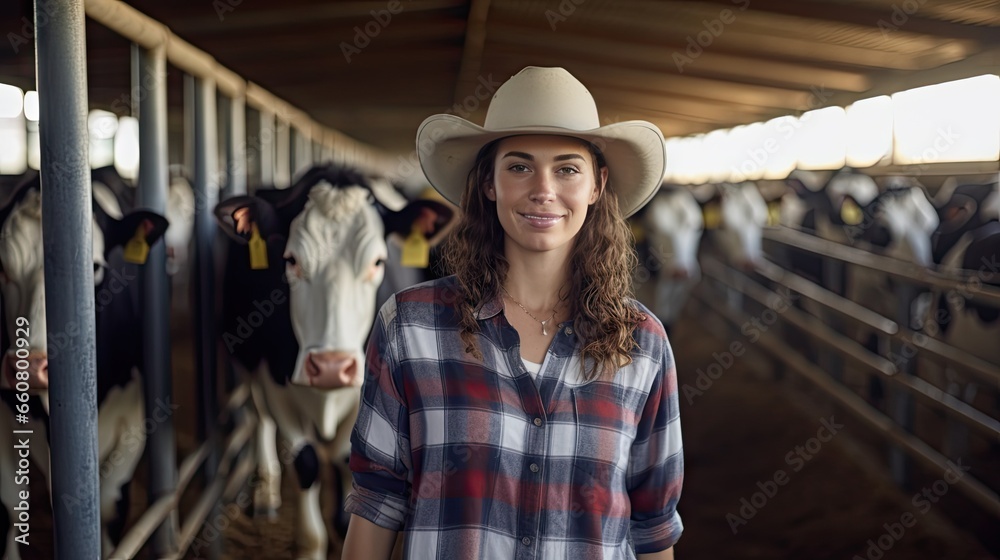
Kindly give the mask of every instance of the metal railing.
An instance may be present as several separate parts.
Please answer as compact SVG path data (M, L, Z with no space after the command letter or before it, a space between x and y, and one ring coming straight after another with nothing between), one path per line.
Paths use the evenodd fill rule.
M767 260L756 266L757 279L724 264L714 257L706 256L701 259L705 280L695 289L694 294L699 301L737 327L747 319L743 310L727 305L711 285L771 310L781 302L785 303L779 318L828 352L847 359L867 376L886 382L894 389L886 415L842 383L839 371L826 370L787 344L772 330L761 333L757 345L871 426L890 444L890 464L894 479L901 485L908 484L909 460L913 459L933 471L943 472L949 469L948 457L913 433L913 399L945 415L948 421L973 429L991 441L1000 441L1000 421L920 377L915 372L914 364L921 353L961 370L995 388L1000 388L1000 364L994 364L910 328L908 313L901 304L899 318L890 319ZM844 263L888 274L912 288L960 289L963 295L983 303L1000 306L1000 290L971 280L971 275L942 273L786 228L768 228L763 236L779 248L801 249L823 257L825 263ZM844 320L873 333L883 342L880 350L908 347L917 352L901 363L873 351L836 329ZM956 485L960 491L990 514L1000 518L1000 496L984 483L966 473ZM789 291L819 306L832 320L824 320L789 304L766 283Z

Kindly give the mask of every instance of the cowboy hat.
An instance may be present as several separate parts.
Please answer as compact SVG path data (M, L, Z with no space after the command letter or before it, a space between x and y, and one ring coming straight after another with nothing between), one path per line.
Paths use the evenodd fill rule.
M591 143L601 150L609 168L609 182L617 196L623 217L631 216L655 195L664 177L666 157L664 140L661 131L652 123L635 120L601 126L594 98L583 84L563 68L545 68L528 66L512 77L498 88L488 109L483 127L454 115L437 114L425 119L418 129L416 140L418 157L422 169L430 184L452 203L459 205L467 184L467 179L481 148L491 141L510 136L529 134L549 134L575 137Z

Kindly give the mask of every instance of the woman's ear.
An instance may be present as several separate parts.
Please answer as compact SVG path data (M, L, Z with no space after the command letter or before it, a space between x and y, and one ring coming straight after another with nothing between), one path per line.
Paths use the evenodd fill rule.
M592 194L589 204L594 204L600 197L603 193L607 183L608 175L608 169L606 166L600 168L600 172L599 183Z
M496 201L496 195L494 185L491 183L485 183L483 189L484 187L484 191L486 198L494 202Z

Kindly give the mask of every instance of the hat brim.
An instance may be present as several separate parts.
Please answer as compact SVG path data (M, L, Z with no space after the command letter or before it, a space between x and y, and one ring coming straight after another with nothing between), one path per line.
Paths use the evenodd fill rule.
M666 154L663 136L657 126L645 121L625 121L590 130L580 131L557 127L523 127L498 130L489 130L454 115L439 114L426 118L418 129L416 140L418 159L428 182L449 201L459 206L466 187L468 176L482 147L493 140L511 136L531 134L556 135L574 137L592 143L602 151L609 169L609 182L617 196L623 217L631 216L649 201L658 191L665 173Z

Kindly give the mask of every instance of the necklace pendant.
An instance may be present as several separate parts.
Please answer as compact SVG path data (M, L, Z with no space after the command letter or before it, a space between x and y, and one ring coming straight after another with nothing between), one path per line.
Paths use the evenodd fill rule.
M542 333L543 335L547 335L548 334L547 331L546 324L548 321L547 319L546 321L542 321L540 322L542 326Z

